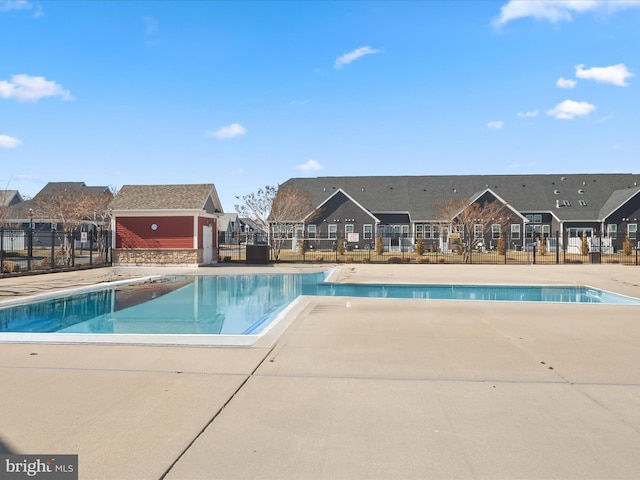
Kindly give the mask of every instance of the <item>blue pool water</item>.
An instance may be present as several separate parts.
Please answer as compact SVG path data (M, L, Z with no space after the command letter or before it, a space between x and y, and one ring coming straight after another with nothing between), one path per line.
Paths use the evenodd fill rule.
M124 285L58 298L0 308L0 332L32 332L136 334L212 334L243 335L259 333L289 304L300 295L455 300L622 304L640 305L640 300L586 287L556 286L421 285L387 284L348 284L324 282L325 273L308 274L255 275L247 276L192 276L165 278L152 282Z

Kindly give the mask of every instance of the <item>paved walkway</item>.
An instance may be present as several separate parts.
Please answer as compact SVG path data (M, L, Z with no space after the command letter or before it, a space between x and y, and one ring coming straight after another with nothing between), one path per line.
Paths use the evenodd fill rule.
M0 450L22 453L78 453L81 479L453 479L635 479L640 478L640 306L532 304L376 299L306 298L292 314L296 318L276 342L253 348L219 348L86 345L0 344ZM333 280L395 282L585 284L640 298L640 268L616 265L534 266L343 265L334 272ZM87 276L27 277L19 282L0 280L0 291L39 291L43 282L70 282L64 288L92 280ZM104 270L92 281L104 281L99 275L120 277L129 273Z

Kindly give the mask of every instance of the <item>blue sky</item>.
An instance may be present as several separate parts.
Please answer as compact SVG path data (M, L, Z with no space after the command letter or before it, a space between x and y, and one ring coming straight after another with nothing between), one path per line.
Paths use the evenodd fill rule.
M640 0L366 1L108 1L0 0L0 188L18 189L25 196L34 196L48 181L84 181L90 185L215 183L225 211L234 211L236 197L301 176L574 173L639 172L640 158L640 56Z

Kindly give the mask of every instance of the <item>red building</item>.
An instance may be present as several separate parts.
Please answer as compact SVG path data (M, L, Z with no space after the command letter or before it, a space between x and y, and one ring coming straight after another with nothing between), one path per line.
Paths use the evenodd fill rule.
M113 241L113 265L184 265L195 266L217 263L217 230L216 217L223 212L214 184L196 184L192 185L124 185L111 204Z

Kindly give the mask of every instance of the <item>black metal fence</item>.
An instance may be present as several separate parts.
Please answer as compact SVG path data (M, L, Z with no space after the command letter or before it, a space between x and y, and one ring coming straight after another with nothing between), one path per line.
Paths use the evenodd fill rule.
M64 270L108 265L111 261L110 234L105 230L98 230L80 231L69 233L54 230L45 232L27 229L0 228L0 273L4 275L29 272Z
M307 263L402 263L435 264L563 264L598 263L640 265L640 246L637 239L620 236L593 235L589 237L571 237L567 231L562 235L558 231L549 237L512 238L507 237L502 241L485 242L468 248L473 242L465 242L464 238L456 241L443 241L439 239L423 239L422 248L417 248L418 238L406 236L399 236L380 239L372 239L368 242L349 243L340 238L289 238L277 241L276 245L265 236L246 239L236 235L219 235L218 262L247 263L247 245L261 244L269 245L269 261L274 262ZM277 243L280 243L280 250L277 256Z

